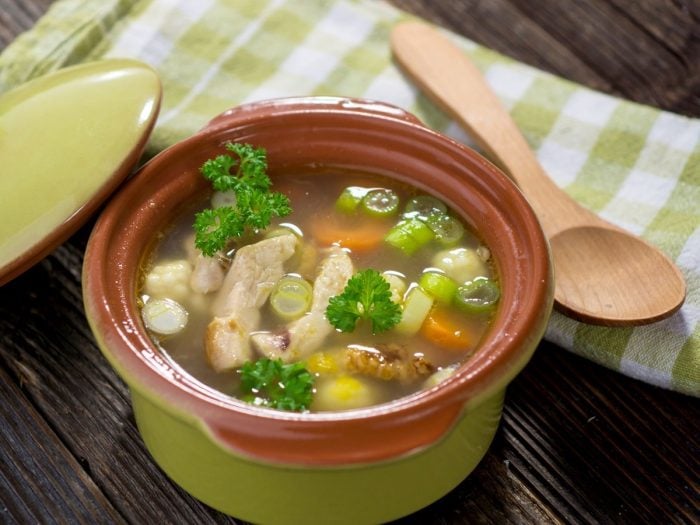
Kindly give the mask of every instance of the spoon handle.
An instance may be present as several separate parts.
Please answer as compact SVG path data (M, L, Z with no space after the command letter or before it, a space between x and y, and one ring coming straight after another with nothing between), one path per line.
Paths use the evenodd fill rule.
M464 53L433 28L418 22L407 22L398 25L392 32L391 45L395 58L420 89L456 120L473 137L480 148L509 176L518 184L535 210L546 234L550 237L567 228L584 224L597 224L601 221L593 214L582 208L557 187L545 173L523 136L478 69L468 59Z

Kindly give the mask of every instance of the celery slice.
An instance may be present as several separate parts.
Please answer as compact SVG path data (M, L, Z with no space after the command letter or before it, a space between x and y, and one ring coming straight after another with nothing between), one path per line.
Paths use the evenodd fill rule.
M393 328L399 333L405 335L412 335L418 332L431 309L434 302L433 298L419 286L415 286L409 290L404 303L401 321Z
M409 233L397 225L389 231L385 238L385 242L399 249L408 255L413 254L419 247L417 242L411 237Z
M337 211L344 213L351 213L357 210L357 209L365 195L370 191L370 189L358 186L350 186L345 188L335 202L335 207Z
M411 255L434 238L434 233L425 223L418 219L412 218L401 221L391 229L384 240L391 245L401 250L406 254Z
M446 304L451 304L458 287L457 283L452 279L444 274L432 271L429 271L422 274L418 284L439 302Z

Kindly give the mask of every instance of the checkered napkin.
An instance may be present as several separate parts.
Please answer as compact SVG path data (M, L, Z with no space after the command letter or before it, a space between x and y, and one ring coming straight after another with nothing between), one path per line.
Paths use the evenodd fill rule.
M149 145L151 154L193 133L219 112L243 102L292 95L336 95L365 97L389 102L411 111L431 127L469 144L463 132L419 93L391 62L388 40L391 27L407 15L386 4L369 0L197 0L59 0L33 29L19 38L0 55L0 92L59 67L108 56L136 58L152 65L160 74L164 85L163 109ZM664 387L700 397L700 120L687 118L607 96L518 63L452 34L455 43L474 59L509 110L550 176L574 198L606 219L641 236L666 252L683 271L689 288L686 303L677 314L666 320L640 328L605 328L581 324L555 312L545 337L569 350L622 373Z

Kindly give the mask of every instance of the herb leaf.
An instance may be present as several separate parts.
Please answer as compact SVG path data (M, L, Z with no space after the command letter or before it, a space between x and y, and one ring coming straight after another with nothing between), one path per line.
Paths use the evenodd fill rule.
M370 320L372 324L372 333L376 334L390 329L401 320L401 307L391 300L391 294L389 284L378 271L371 269L367 269L355 274L348 282L344 290L341 294L331 298L326 311L326 317L333 326L343 332L350 332L354 330L359 319Z
M268 227L273 216L284 216L292 212L288 198L284 194L270 192L271 182L266 173L267 169L266 151L262 148L256 148L250 144L234 143L229 142L224 147L235 155L220 155L205 162L200 169L203 176L212 182L213 189L220 192L233 191L236 197L236 206L226 206L214 209L206 209L196 215L194 226L196 235L194 244L204 255L211 256L224 247L230 238L242 236L246 228L261 229Z
M244 229L244 223L238 211L229 206L212 209L206 209L196 214L194 226L196 232L195 245L204 255L211 256L224 247L229 239L240 234Z
M274 360L263 358L254 362L250 361L245 363L240 369L242 390L246 398L255 403L277 409L291 411L302 411L308 409L312 401L314 377L305 367L303 363L299 362L288 364L284 364L281 359Z

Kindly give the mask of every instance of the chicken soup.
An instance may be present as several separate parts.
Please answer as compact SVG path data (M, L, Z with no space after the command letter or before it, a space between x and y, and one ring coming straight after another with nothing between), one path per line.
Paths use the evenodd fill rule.
M203 165L202 174L213 182L212 197L181 216L167 232L160 233L141 275L139 297L145 326L162 353L198 380L224 393L261 406L293 411L337 411L380 404L437 384L473 354L490 323L501 293L488 249L442 201L389 178L362 172L314 168L302 173L286 173L272 184L267 176L264 151L245 144L228 144L220 156Z

